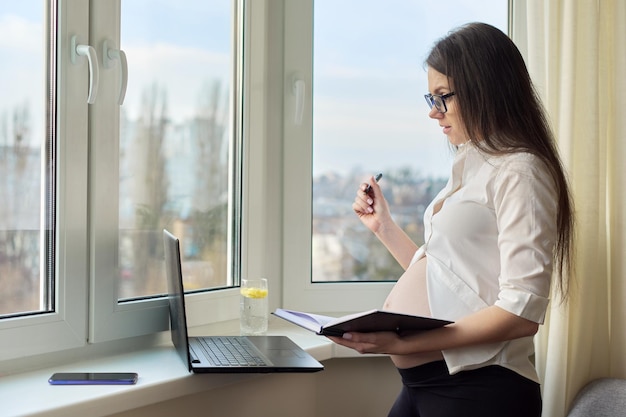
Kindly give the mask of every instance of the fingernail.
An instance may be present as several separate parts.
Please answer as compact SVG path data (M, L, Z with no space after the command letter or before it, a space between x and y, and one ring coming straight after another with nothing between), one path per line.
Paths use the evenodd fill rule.
M372 203L373 205L373 200L370 198L368 198L367 203L371 205Z
M372 207L367 207L367 212L369 213L373 213L373 211L374 211Z
M343 339L350 340L352 339L352 335L349 333L344 333L342 336Z

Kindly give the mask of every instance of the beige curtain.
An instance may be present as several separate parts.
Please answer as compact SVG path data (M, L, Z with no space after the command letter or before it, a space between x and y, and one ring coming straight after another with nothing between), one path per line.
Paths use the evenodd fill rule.
M529 69L552 121L564 162L568 171L574 195L577 215L577 246L575 259L576 271L572 279L571 298L565 306L553 301L547 321L537 336L537 367L542 380L545 417L564 417L576 393L590 380L600 377L626 377L626 0L526 0L526 39L518 39L527 48Z

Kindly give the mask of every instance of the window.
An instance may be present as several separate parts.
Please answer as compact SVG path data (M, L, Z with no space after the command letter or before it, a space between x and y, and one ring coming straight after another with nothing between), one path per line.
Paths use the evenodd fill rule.
M21 300L4 311L0 319L0 360L82 346L86 338L87 284L87 176L86 172L87 146L87 115L86 90L88 75L77 65L71 64L70 36L86 33L78 22L84 21L88 11L84 4L58 9L56 2L28 2L0 5L3 34L0 48L7 57L0 70L3 93L0 104L3 120L3 156L0 168L7 173L7 181L0 186L0 192L12 208L2 227L3 240L0 244L0 266L3 270L1 280L3 286L13 280L13 289L8 294L11 301ZM57 15L62 15L66 25L57 27ZM67 53L60 57L54 51L62 47ZM20 262L8 261L15 256ZM58 94L59 88L64 88L64 94ZM7 287L2 288L3 297Z
M242 168L246 154L242 137L242 105L243 1L227 0L208 2L193 0L156 4L144 1L49 2L26 1L0 6L1 35L0 50L8 59L0 71L3 94L0 101L0 193L5 202L0 231L0 283L2 287L0 319L0 360L83 346L86 340L92 343L163 331L169 327L162 250L162 228L168 228L182 239L187 290L193 294L189 301L189 322L193 324L237 318L238 280L247 263L242 263L243 206L244 178Z
M49 239L53 236L51 226L54 222L54 191L51 187L54 183L52 142L47 130L45 114L50 111L50 104L46 97L46 85L53 81L46 70L51 65L46 60L44 39L46 30L45 15L40 7L31 8L25 3L4 2L0 8L0 54L4 57L0 75L0 88L3 93L0 97L0 202L0 260L0 315L12 316L21 314L44 313L54 309L54 248Z
M149 1L122 2L119 11L121 16L119 32L100 17L111 9L109 2L96 2L92 8L92 30L96 33L95 44L107 42L113 50L120 49L127 58L127 87L122 105L119 101L124 78L122 58L103 63L102 79L111 86L92 107L93 116L112 129L92 129L91 187L90 191L92 244L91 271L94 281L91 299L95 322L89 331L92 342L168 329L168 311L162 295L167 292L164 273L162 231L165 227L180 238L186 291L198 293L200 298L213 296L201 293L208 289L224 289L237 284L241 261L240 218L233 211L241 206L241 114L238 110L241 90L237 68L241 37L234 29L239 27L241 9L236 1L224 0L209 2L185 0L155 4Z
M394 1L392 7L388 2L355 0L338 2L318 0L312 4L286 5L287 21L294 19L293 30L300 34L293 43L287 40L285 71L294 78L294 92L286 95L285 127L287 148L286 175L301 181L284 192L293 199L285 203L288 224L311 224L310 228L298 227L299 235L286 235L286 277L299 277L286 283L286 303L297 308L311 310L348 311L380 305L391 284L403 273L402 269L377 239L357 219L351 208L357 187L365 179L379 172L384 174L381 184L396 220L417 243L423 242L422 218L425 207L446 182L452 154L436 123L428 118L428 108L422 97L428 90L423 62L432 44L456 26L471 21L486 21L507 32L508 20L508 0L498 0L482 3L461 0L434 4L415 1ZM296 49L312 49L312 60ZM299 16L312 16L312 23L305 24ZM304 117L295 113L302 108L306 109ZM297 80L301 81L300 92L295 86Z
M207 2L188 0L166 3L152 8L149 1L122 2L121 42L127 55L133 58L129 70L129 84L121 114L119 141L119 228L118 241L119 277L118 296L121 301L166 293L166 288L161 266L163 225L169 228L184 242L185 277L188 290L226 287L231 283L229 249L233 233L229 229L229 213L236 202L229 199L230 147L232 116L230 102L232 86L232 9L230 0ZM185 30L162 30L167 26L185 28Z
M427 88L426 72L421 70L427 53L433 42L457 25L474 20L490 22L505 31L508 23L507 1L493 0L487 5L461 1L443 4L426 4L422 2L398 2L392 7L379 1L354 1L341 2L317 1L314 6L313 111L313 221L312 282L396 280L404 271L373 235L362 226L350 208L356 184L380 171L384 173L384 189L397 222L419 244L423 243L423 215L426 207L446 182L451 159L449 148L437 125L427 117L427 109L420 100ZM445 23L431 17L438 14L446 16ZM380 22L395 22L391 26Z

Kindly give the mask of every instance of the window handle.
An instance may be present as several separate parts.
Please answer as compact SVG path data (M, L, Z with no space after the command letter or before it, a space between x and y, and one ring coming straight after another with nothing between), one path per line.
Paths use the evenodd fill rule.
M77 44L76 35L71 37L71 62L75 64L78 55L87 57L89 67L89 91L87 101L88 104L94 104L97 95L99 82L99 69L97 55L95 49L89 45Z
M306 86L305 81L300 79L296 79L293 83L293 93L295 96L295 106L294 123L301 126L304 112L304 106L306 94Z
M120 83L118 91L118 103L121 107L124 101L127 88L128 76L128 71L126 55L124 51L119 49L115 49L112 42L105 40L103 44L103 66L107 69L111 68L115 65L115 61L119 62L120 70Z

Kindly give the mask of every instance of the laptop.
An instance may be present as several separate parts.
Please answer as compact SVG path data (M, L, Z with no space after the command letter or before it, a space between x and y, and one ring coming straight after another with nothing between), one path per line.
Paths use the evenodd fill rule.
M188 337L179 239L168 231L164 229L163 234L165 253L166 274L168 282L168 293L172 341L179 356L191 372L198 373L260 373L283 372L314 372L323 370L323 365L316 360L286 336L212 336ZM224 349L235 350L241 358L225 357ZM215 352L218 347L221 351Z

